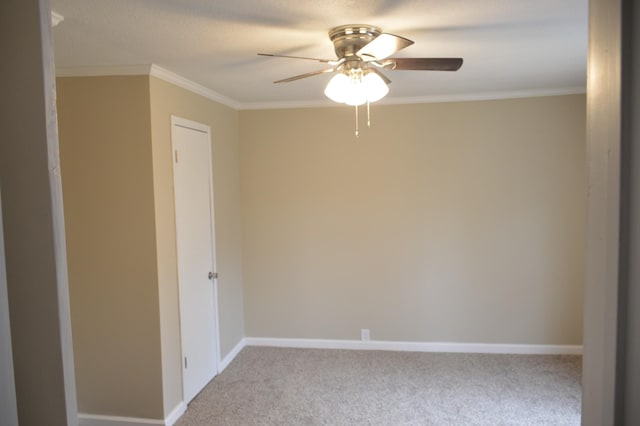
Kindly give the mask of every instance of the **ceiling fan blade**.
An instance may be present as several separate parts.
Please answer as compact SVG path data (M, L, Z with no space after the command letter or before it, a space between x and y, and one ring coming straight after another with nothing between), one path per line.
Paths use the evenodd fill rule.
M374 68L369 68L370 71L375 73L382 78L382 79L388 86L391 82L392 81L381 72L378 69Z
M383 33L364 46L356 52L357 56L380 60L386 58L402 49L406 48L414 43L413 41L403 37L387 33Z
M315 71L299 75L276 81L273 83L284 83L293 81L325 73L333 72L336 69L332 68L328 68L323 70Z
M324 63L333 63L338 61L323 59L306 57L294 56L284 55L272 54L258 53L257 55L270 57L285 58L297 59L310 60L319 62Z
M445 71L456 71L463 65L463 58L390 58L382 62L383 67L395 70L422 70Z

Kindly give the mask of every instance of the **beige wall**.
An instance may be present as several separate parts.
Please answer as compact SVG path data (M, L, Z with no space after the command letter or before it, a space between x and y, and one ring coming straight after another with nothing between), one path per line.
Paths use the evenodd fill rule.
M373 340L550 344L582 344L582 320L585 208L585 96L576 95L512 100L372 107L372 129L361 129L360 139L353 136L353 108L244 111L240 112L241 174L246 332L248 336L359 339L360 328L370 328Z
M71 289L72 315L80 412L146 418L165 418L182 400L180 340L170 123L172 114L209 125L212 131L215 215L221 352L223 358L244 336L238 155L238 112L155 78L125 77L58 78L62 167L65 201Z
M182 400L170 128L171 114L211 126L220 321L221 354L223 358L245 334L249 336L357 339L361 328L371 329L373 339L384 340L562 344L581 344L585 193L584 95L498 101L373 107L373 128L362 129L360 139L353 136L353 110L348 108L248 111L238 112L153 77L59 78L58 83L62 166L64 187L79 404L81 412L163 419Z
M160 80L146 77L59 78L58 92L62 146L62 161L71 282L71 295L80 411L93 414L111 414L134 417L165 418L182 400L181 367L170 128L170 118L173 114L209 125L212 129L217 259L219 274L219 311L222 356L226 355L244 336L240 232L237 125L237 112Z
M158 273L162 319L163 380L165 391L165 415L181 400L181 373L177 275L171 140L171 114L211 126L217 269L219 273L218 288L219 321L221 352L223 358L244 336L244 324L242 278L242 266L239 177L238 113L234 110L151 76L151 117L153 144L154 182L158 262Z
M62 78L58 80L62 167L65 201L71 288L72 315L80 412L146 418L164 418L182 401L180 341L176 260L170 118L172 114L209 125L212 129L215 216L221 352L223 358L244 336L238 156L238 112L153 77L104 77Z
M153 178L149 96L149 76L134 77L58 78L59 126L70 283L71 307L79 412L84 413L149 418L163 418L158 285L155 239Z

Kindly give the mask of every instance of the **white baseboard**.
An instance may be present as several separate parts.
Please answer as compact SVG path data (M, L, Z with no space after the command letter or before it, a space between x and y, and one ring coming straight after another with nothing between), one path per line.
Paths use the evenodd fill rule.
M150 425L173 426L184 413L188 407L181 401L170 413L165 420L111 416L87 414L83 413L78 413L79 426L133 426ZM237 344L222 360L219 367L219 372L223 371L246 345L246 339L242 338Z
M335 340L321 339L272 338L247 337L240 340L237 344L223 359L220 364L219 372L223 372L244 347L249 346L326 349L371 350L426 352L473 353L505 354L558 355L581 355L583 351L582 345L551 345L471 343L437 342L406 342L384 341ZM164 420L97 415L78 413L79 426L132 426L151 425L172 426L183 415L187 407L181 401Z
M165 426L173 426L178 419L183 415L186 410L186 405L181 401L171 412L166 418L165 420L116 416L96 415L83 413L78 413L78 426L142 426L146 425Z
M78 414L79 426L130 426L153 425L158 425L165 426L165 422L163 420L153 419L137 418L114 416L96 415L81 413Z
M246 338L242 338L236 345L221 361L219 367L219 374L227 368L227 367L244 347L246 346Z
M166 426L173 426L176 422L185 412L187 408L186 404L185 403L181 401L170 413L165 419L164 424Z
M506 354L565 355L582 355L583 346L579 345L551 345L472 343L432 342L410 342L339 340L311 339L275 338L261 338L249 337L244 339L246 346L260 346L302 348L333 349L368 350L406 351L419 352L477 353Z

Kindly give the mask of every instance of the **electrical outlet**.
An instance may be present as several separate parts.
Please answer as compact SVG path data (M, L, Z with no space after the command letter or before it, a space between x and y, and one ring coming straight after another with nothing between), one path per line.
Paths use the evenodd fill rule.
M361 329L361 340L364 341L369 341L370 339L370 330L368 329Z

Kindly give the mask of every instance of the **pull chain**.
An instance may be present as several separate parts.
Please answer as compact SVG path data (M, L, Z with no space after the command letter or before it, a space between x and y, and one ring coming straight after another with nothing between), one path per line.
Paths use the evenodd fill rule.
M355 108L355 136L359 138L359 118L358 105L356 105ZM371 118L370 111L370 102L367 101L367 127L371 127L371 123L370 116Z

